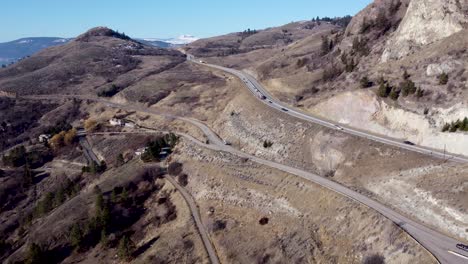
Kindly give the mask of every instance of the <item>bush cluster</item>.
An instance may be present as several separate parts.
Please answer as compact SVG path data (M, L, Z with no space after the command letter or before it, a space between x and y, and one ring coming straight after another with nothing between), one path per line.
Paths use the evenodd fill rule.
M458 119L459 120L449 123L447 123L443 126L442 131L443 132L449 132L464 131L468 131L468 117L466 117L462 120Z
M141 158L144 162L148 162L159 161L160 159L160 155L162 147L163 148L170 148L172 149L177 144L179 137L172 133L168 133L170 134L165 134L164 136L156 138L155 140L151 141L147 144L145 152L142 154Z

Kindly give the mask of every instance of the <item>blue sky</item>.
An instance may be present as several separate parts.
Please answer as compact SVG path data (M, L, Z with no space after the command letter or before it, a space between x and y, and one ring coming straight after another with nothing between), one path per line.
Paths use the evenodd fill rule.
M318 16L334 16L353 15L372 1L369 0L224 0L80 0L1 0L0 13L2 20L0 24L0 42L12 40L23 37L44 36L73 37L95 26L106 26L124 32L132 37L173 37L183 34L190 34L199 37L206 37L244 30L248 28L257 29L285 24L289 22L303 20Z

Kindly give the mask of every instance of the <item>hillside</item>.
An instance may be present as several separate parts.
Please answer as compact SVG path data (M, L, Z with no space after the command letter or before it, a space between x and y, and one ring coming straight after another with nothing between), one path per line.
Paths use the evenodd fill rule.
M199 52L212 49L210 42L194 42L186 50L197 56L205 56L207 61L244 70L253 74L279 99L302 109L352 126L411 141L425 146L441 149L445 144L449 152L468 155L467 150L458 142L466 142L466 133L459 129L456 133L447 133L444 128L451 125L461 127L459 122L468 116L466 101L468 96L466 82L468 76L466 60L468 43L466 37L467 1L428 1L376 0L354 17L346 28L337 27L314 34L313 29L308 37L298 37L295 41L285 45L269 46L262 50L241 49L237 54L206 54ZM233 44L221 44L230 49ZM384 88L380 84L381 80L385 81ZM343 111L341 106L352 111Z
M196 203L205 230L222 263L309 261L326 263L335 262L358 263L367 259L378 258L394 263L422 260L426 263L434 262L433 257L393 223L370 209L320 186L285 172L218 150L204 130L196 124L202 124L243 152L327 176L334 169L336 180L365 191L364 181L358 174L373 163L376 175L383 179L397 165L409 170L433 162L424 157L378 144L369 147L369 143L320 126L301 122L287 115L275 113L258 103L234 76L185 61L185 56L177 51L146 46L107 28L94 28L63 46L49 48L14 65L0 71L1 115L6 121L0 132L3 141L0 171L2 206L0 212L0 259L4 262L40 261L46 259L51 263L85 263L130 261L137 263L208 263L209 259L191 208L177 188L184 188ZM259 31L239 47L256 50L244 52L267 51L274 46L287 49L288 43L283 42L285 33L296 42L339 29L339 25L324 23L310 25L295 23L282 28ZM385 159L389 153L407 156L407 162L402 163L397 159ZM108 122L114 118L124 120L126 126L116 126ZM49 134L52 138L46 143L39 141L39 134ZM78 136L76 128L85 127L86 136ZM332 152L333 166L322 156ZM271 148L262 147L266 139L273 141ZM357 148L363 153L358 160L353 153ZM162 147L169 151L169 156L160 156ZM336 145L324 146L327 140L336 140ZM148 149L143 156L137 152L146 145ZM305 137L287 137L300 132ZM448 200L457 207L458 201ZM99 162L92 161L93 155Z

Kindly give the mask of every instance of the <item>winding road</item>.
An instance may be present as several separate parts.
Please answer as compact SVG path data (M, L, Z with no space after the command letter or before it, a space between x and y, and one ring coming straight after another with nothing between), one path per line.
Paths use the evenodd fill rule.
M391 209L368 197L354 191L340 184L306 171L253 156L239 151L229 146L219 145L219 150L229 152L267 166L275 168L295 175L320 185L345 196L369 207L377 211L403 229L436 257L439 262L449 264L468 263L468 253L457 248L455 244L462 243L444 234L438 232L402 215ZM318 124L329 128L341 130L342 132L362 137L393 146L457 162L468 162L468 158L440 152L436 150L414 145L408 145L397 140L377 135L351 128L342 126L333 122L309 115L295 110L277 101L251 76L240 71L198 61L191 55L187 55L188 60L201 65L210 67L224 71L234 75L241 79L254 96L264 103L275 109L286 113L298 118ZM263 99L258 96L258 91L266 97Z
M76 99L87 100L102 103L109 107L131 111L135 111L164 117L184 121L193 125L200 129L209 140L209 144L203 143L191 136L183 133L176 133L202 147L217 151L222 151L228 153L292 174L324 187L349 198L377 211L384 216L398 225L436 257L440 263L456 264L468 263L468 254L456 247L456 244L461 242L425 226L397 212L374 200L342 185L307 171L257 157L240 151L230 146L224 144L222 139L218 135L202 122L195 119L162 113L155 110L138 104L126 105L113 102L101 98L70 95L49 95L47 96L25 96L24 99L41 100L51 100Z
M468 162L468 157L449 153L439 150L421 146L406 143L402 140L372 133L347 126L319 117L295 109L277 100L253 77L245 72L233 69L211 64L197 60L193 55L187 54L187 60L194 63L223 71L234 75L240 79L255 97L265 104L274 109L280 111L305 121L310 122L333 129L339 130L345 133L361 137L385 144L412 151L432 156L438 158L463 163ZM265 98L261 99L258 94L262 94Z

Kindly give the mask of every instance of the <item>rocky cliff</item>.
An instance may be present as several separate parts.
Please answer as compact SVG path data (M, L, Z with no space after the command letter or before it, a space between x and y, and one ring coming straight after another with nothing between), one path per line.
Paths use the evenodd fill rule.
M468 0L412 0L409 4L406 14L397 30L389 40L383 53L381 58L383 62L394 59L399 59L409 54L423 46L427 45L447 37L464 29L468 23Z

